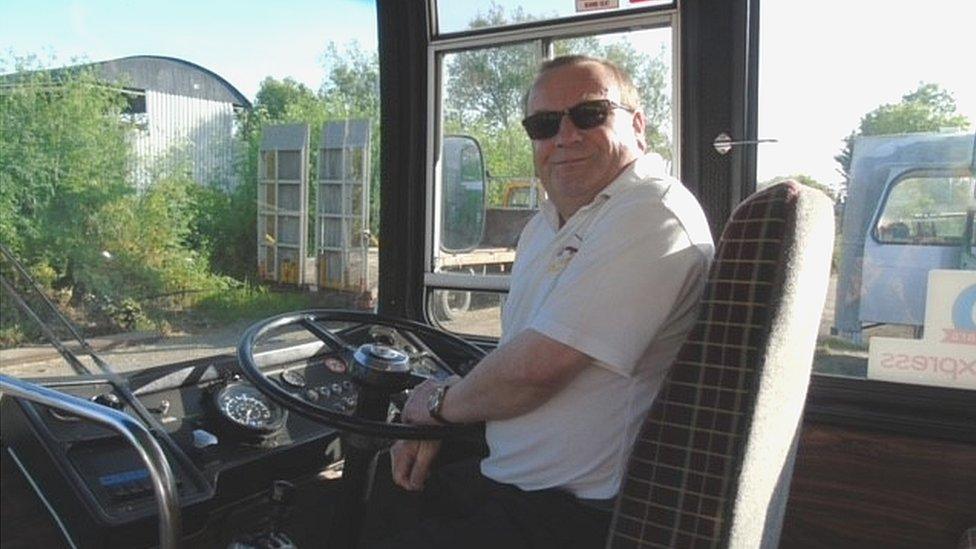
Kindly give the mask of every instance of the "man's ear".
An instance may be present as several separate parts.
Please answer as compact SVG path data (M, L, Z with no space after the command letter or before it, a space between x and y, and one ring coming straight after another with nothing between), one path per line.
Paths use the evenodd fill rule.
M647 152L646 134L645 136L646 124L646 120L643 111L639 110L633 113L632 122L633 128L638 146L643 152Z

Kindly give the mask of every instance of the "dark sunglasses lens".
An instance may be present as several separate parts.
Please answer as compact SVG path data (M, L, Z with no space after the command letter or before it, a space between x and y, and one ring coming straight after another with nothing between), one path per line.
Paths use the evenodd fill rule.
M580 129L590 129L602 125L606 120L609 114L610 107L606 102L599 101L579 104L569 110L569 115L574 125Z
M562 117L562 113L554 112L542 112L530 116L524 119L522 123L529 137L534 140L547 139L552 137L558 133L560 122Z

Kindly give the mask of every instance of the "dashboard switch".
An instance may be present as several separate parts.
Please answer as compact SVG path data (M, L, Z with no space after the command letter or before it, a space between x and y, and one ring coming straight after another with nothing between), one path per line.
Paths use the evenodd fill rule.
M217 445L219 442L218 438L213 434L203 429L196 429L192 431L193 439L193 444L195 448L202 449L213 445Z

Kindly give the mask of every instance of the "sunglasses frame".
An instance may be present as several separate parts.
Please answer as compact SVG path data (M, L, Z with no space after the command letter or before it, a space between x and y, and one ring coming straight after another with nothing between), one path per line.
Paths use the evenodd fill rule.
M543 140L550 139L558 134L563 117L568 116L574 125L581 130L586 130L598 127L604 124L612 111L616 109L621 109L633 113L633 109L608 99L585 100L561 111L539 111L524 118L521 123L531 140ZM604 107L602 118L598 123L591 125L579 123L577 119L584 114L578 114L581 107L588 107L597 103ZM555 119L555 124L551 127L538 125L534 131L529 127L536 124L536 120L544 119ZM546 128L544 132L539 131Z

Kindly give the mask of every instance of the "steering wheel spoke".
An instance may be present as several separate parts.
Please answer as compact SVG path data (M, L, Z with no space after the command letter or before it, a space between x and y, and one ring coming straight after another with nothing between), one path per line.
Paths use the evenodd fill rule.
M340 337L325 327L316 319L314 315L309 314L300 319L298 323L307 330L329 346L333 351L344 355L348 354L350 357L355 352L356 347L348 343Z

